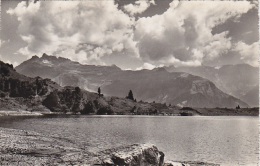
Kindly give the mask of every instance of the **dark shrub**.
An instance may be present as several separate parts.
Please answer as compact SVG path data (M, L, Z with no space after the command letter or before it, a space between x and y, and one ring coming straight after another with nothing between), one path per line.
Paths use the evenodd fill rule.
M110 106L105 106L107 107L102 107L98 109L97 114L100 115L112 115L114 113Z

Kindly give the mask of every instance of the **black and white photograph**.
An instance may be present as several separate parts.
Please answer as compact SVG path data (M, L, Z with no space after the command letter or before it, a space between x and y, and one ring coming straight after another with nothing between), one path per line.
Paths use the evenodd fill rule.
M97 0L1 0L0 39L0 166L156 166L259 166L259 161L259 10L258 0Z

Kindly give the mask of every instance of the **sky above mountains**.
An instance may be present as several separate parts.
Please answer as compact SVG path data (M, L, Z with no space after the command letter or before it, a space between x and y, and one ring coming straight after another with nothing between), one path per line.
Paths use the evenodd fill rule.
M2 61L17 65L35 55L41 56L44 53L67 58L85 64L106 65L110 65L114 64L123 69L150 69L157 67L172 65L179 66L198 66L203 65L218 66L228 64L247 63L253 66L258 66L258 1L194 1L146 0L103 0L95 1L91 0L81 1L7 1L1 1L2 8L1 17L1 34L0 38L1 42L0 57Z

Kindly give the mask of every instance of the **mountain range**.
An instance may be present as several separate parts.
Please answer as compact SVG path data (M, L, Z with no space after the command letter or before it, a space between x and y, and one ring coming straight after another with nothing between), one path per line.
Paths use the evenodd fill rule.
M165 67L166 70L170 72L184 72L205 78L213 82L218 88L224 92L240 99L244 101L250 105L251 106L258 106L259 104L259 68L251 66L247 64L238 64L234 65L227 65L216 67L205 66L189 67L181 67L175 68L177 67L171 66Z
M48 112L70 113L77 114L75 113L88 114L157 114L161 112L168 112L178 114L180 113L179 107L171 106L165 106L167 104L142 102L136 102L133 100L110 96L105 96L101 94L93 93L77 87L68 86L62 87L49 79L44 79L38 76L33 78L31 77L25 76L16 72L12 65L0 61L0 110L15 111L25 110L30 111Z
M203 107L207 107L211 108L216 107L228 107L233 108L239 105L242 107L248 107L248 104L237 98L222 91L209 79L194 75L187 72L171 71L169 73L170 68L158 68L151 70L140 70L138 71L122 70L116 66L106 66L84 65L64 58L46 55L44 53L41 58L35 56L16 67L17 72L30 77L35 77L39 76L43 78L48 78L63 87L68 86L80 87L81 88L89 91L96 92L99 86L104 95L115 96L123 98L125 97L130 89L133 91L134 96L138 101L157 102L180 106Z

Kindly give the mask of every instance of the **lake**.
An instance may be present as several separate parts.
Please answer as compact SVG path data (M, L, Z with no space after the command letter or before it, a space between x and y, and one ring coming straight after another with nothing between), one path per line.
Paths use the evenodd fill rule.
M0 127L30 130L45 134L50 134L54 136L75 140L82 146L86 147L93 152L121 145L127 145L135 143L150 143L154 144L162 151L166 154L166 159L182 161L200 161L217 163L223 165L258 165L259 147L259 142L258 117L226 117L218 116L213 117L193 116L189 117L171 116L93 116L75 115L61 116L53 116L35 117L0 117Z

